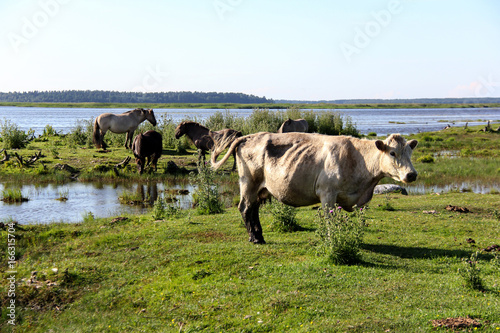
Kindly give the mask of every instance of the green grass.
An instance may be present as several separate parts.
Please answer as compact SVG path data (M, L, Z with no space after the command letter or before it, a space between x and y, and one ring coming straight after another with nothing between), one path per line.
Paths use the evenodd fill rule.
M249 244L238 210L232 208L220 215L200 216L189 211L174 219L154 221L151 215L136 216L114 223L109 219L92 219L83 223L22 226L24 230L16 230L17 288L17 332L180 332L384 332L433 332L431 320L469 315L484 324L478 331L496 332L500 326L499 268L491 254L483 253L477 258L485 291L469 289L457 269L463 267L462 261L477 250L499 242L500 222L493 208L500 207L500 196L465 193L452 193L443 195L389 196L395 211L376 210L387 200L386 196L375 196L365 214L367 224L359 264L350 266L328 264L325 258L316 256L317 239L314 222L315 211L308 207L299 209L297 219L303 230L292 233L279 233L270 231L271 215L262 211L262 222L267 245ZM7 280L4 272L0 291L2 303L1 330L10 330L6 323ZM443 208L449 204L466 207L473 213L465 214L447 211ZM1 233L0 250L6 253L7 233L4 229ZM37 271L38 282L26 283L33 271ZM6 272L7 261L0 261L0 271ZM466 243L467 238L475 239L475 244ZM437 214L423 214L434 209Z
M28 198L23 197L20 189L4 189L2 192L2 198L1 200L7 203L20 203L26 201L28 201Z

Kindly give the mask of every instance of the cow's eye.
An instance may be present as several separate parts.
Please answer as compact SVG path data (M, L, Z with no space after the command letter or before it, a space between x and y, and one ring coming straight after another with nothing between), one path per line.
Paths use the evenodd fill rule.
M397 154L393 151L391 151L390 154L392 157L395 157L396 155Z

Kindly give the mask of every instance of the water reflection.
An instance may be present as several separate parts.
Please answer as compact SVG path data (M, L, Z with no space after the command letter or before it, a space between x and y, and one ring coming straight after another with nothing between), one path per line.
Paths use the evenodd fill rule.
M160 196L166 199L174 198L174 204L183 209L191 209L193 204L192 192L196 189L185 180L176 180L162 183L153 182L145 183L86 183L74 182L60 185L50 184L34 184L28 185L0 184L0 191L7 189L20 189L23 197L28 197L29 201L17 204L8 204L0 201L0 221L4 221L10 218L23 224L28 224L62 222L83 222L83 216L90 212L96 217L105 217L118 216L125 213L136 214L144 214L150 212L153 203ZM500 192L500 184L490 184L463 182L458 184L440 185L427 185L421 184L405 186L410 195L421 194L453 192L466 192L483 193ZM219 190L222 195L226 205L230 205L233 198L238 195L238 183L221 184ZM119 199L124 193L137 198L139 204L122 204ZM66 201L56 200L62 196L66 196Z
M133 192L139 197L152 203L167 190L175 189L176 205L183 209L192 208L192 195L193 187L186 184L180 184L170 185L166 183L130 184L113 183L109 184L101 183L86 183L75 182L62 185L48 184L17 185L13 184L0 184L0 191L7 189L20 189L23 197L30 199L22 204L7 204L0 200L0 220L12 219L23 224L28 224L60 222L81 222L84 216L90 212L96 217L104 217L115 216L126 213L135 214L143 214L148 212L152 206L121 204L119 198L122 193ZM61 192L67 197L66 201L56 200L61 197ZM166 198L170 197L172 191L168 191Z

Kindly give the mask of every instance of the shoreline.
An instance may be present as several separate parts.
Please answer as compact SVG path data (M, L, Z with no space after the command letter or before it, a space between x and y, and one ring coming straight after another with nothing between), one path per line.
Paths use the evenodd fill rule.
M53 108L122 108L126 109L135 108L172 109L286 109L290 108L305 109L428 109L451 108L500 108L500 103L467 103L463 104L459 103L399 103L353 104L341 104L319 103L310 104L300 103L278 103L250 104L228 103L93 103L89 102L77 103L45 103L23 102L0 102L0 107L30 107Z

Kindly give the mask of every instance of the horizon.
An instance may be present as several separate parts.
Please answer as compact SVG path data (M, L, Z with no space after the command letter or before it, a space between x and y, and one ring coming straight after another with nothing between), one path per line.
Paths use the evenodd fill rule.
M128 0L114 1L41 0L24 2L5 0L0 5L0 27L4 33L0 43L1 76L0 91L13 92L83 90L95 90L129 92L178 92L185 91L230 93L239 92L275 100L305 101L367 99L500 98L500 45L494 41L500 40L500 25L496 24L500 13L500 3L494 0L472 1L359 0L355 3L322 0L313 3L302 0L268 2L261 0L193 0L189 2L161 2L156 0L140 3Z

